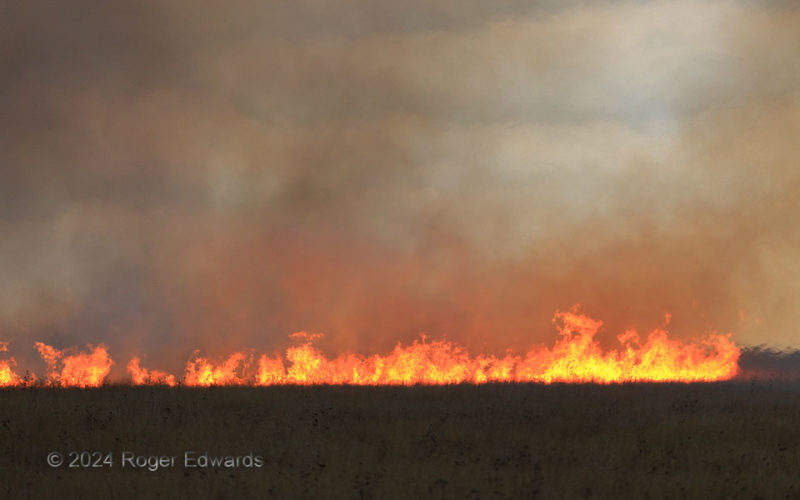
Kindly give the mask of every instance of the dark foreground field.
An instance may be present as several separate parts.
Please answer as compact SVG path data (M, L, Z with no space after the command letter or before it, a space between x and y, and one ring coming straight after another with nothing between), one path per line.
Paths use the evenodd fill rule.
M110 387L97 390L24 389L0 391L0 498L154 498L237 498L256 497L299 498L800 498L800 384L739 382L701 385L544 386L508 385L397 388L301 387L192 389ZM263 467L185 467L186 451L197 452L189 456L256 455L263 457ZM101 452L103 459L111 453L110 462L96 468L49 467L46 456L56 450L69 462L71 451ZM176 456L174 465L151 471L120 463L123 451L142 456Z

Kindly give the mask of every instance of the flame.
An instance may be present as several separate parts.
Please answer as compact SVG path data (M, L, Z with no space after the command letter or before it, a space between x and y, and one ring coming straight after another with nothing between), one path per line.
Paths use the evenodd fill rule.
M25 379L19 375L13 370L17 363L14 357L11 357L6 360L0 360L0 387L11 387L32 385L35 381L35 377L29 377L26 375ZM0 352L8 352L8 342L4 341L0 341Z
M17 364L13 357L9 360L0 360L0 387L8 387L22 385L23 381L21 377L14 372L13 367Z
M185 372L185 384L189 386L235 385L243 385L248 383L247 379L239 373L239 368L246 368L249 364L249 358L244 352L238 352L231 355L221 363L215 363L209 359L198 357L199 351L195 351L192 358L187 364Z
M670 340L664 330L654 330L642 344L636 331L631 330L617 337L624 349L605 353L594 338L602 323L574 311L555 314L561 336L552 349L531 349L525 356L509 355L500 358L489 355L480 355L473 358L462 348L450 342L438 341L426 342L424 337L408 346L399 345L387 356L364 357L350 354L328 360L309 343L287 349L288 370L280 358L260 357L256 385L295 384L413 385L501 382L577 383L663 382L671 381L688 382L725 380L737 375L739 350L726 335L711 334L698 345Z
M655 329L643 340L635 329L616 336L621 348L605 351L595 337L603 323L579 313L577 306L566 312L557 312L553 321L559 333L553 348L541 346L532 348L523 355L510 353L500 357L482 354L473 357L462 347L450 341L430 341L424 336L408 345L398 344L389 355L364 356L346 353L329 359L311 344L322 335L297 332L289 337L301 344L287 348L285 354L261 355L254 365L252 352L237 352L217 360L201 357L196 350L187 362L182 383L188 386L279 385L349 384L353 385L478 384L490 382L581 383L666 382L705 382L727 380L737 375L740 351L727 335L711 334L695 343L687 343L669 338L665 329ZM113 363L104 346L88 346L90 353L69 354L37 341L35 346L48 366L47 384L65 387L96 387L102 385ZM133 357L126 367L133 385L159 385L174 386L180 383L174 375L162 371L143 368L139 357ZM13 359L0 362L0 386L22 385L23 381L11 368L16 364ZM0 343L1 352L6 344Z
M176 379L174 375L158 370L148 370L140 367L140 357L133 357L127 365L127 370L131 377L133 385L157 385L176 386Z
M698 344L688 344L669 339L664 330L654 330L643 343L635 330L630 330L617 337L624 349L604 352L594 337L603 323L573 311L557 313L554 319L560 333L553 349L539 348L531 349L525 356L509 355L500 358L488 355L471 356L461 347L451 342L418 340L408 346L398 345L388 356L344 354L329 360L310 343L320 335L300 332L291 335L292 339L303 340L304 344L288 348L284 357L261 355L253 383L260 386L284 384L306 385L321 384L386 385L443 384L501 382L574 382L612 383L645 381L656 382L676 381L687 382L727 380L737 374L739 350L731 341L729 336L712 334ZM187 385L223 385L248 383L244 375L249 369L245 353L235 353L223 364L214 364L201 357L187 365Z
M94 347L87 345L90 353L78 353L69 355L41 342L35 342L35 346L48 367L48 385L54 385L64 387L98 387L102 385L109 372L113 362L104 345ZM60 363L62 369L58 369Z

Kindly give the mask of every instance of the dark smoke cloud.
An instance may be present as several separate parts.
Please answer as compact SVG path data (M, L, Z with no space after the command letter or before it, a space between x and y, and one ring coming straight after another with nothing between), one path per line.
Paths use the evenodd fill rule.
M246 346L268 351L287 346L286 336L297 329L324 332L323 349L385 350L423 331L491 351L553 342L552 313L576 304L607 323L607 335L632 326L647 329L663 325L665 312L673 313L672 332L685 337L713 330L733 332L740 343L796 345L800 306L798 252L800 97L800 12L793 2L616 2L438 1L382 2L306 2L5 2L0 9L0 281L0 334L16 353L38 340L64 345L106 342L121 365L134 352L147 354L147 364L177 370L194 347L220 355Z

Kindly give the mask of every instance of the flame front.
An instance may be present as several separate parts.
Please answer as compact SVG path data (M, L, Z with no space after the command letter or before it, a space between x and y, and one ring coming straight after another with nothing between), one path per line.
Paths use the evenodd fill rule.
M333 358L326 357L311 344L320 335L298 332L289 337L301 343L286 350L285 355L261 355L255 365L252 353L236 352L218 361L202 357L195 351L186 366L182 383L191 386L351 384L356 385L433 385L498 382L573 383L674 382L710 382L730 379L737 374L740 351L727 335L711 334L695 344L669 339L665 330L657 329L642 340L634 329L617 336L621 349L604 351L595 337L602 323L578 312L577 307L568 312L557 312L554 321L560 335L552 348L535 347L523 355L509 354L505 356L479 355L473 357L462 347L448 341L429 341L424 337L406 346L399 344L387 355L342 354ZM103 384L113 363L104 346L89 347L90 353L69 354L37 341L35 345L48 367L47 384L65 387L96 387ZM140 358L134 356L126 366L133 385L178 385L177 377L166 372L142 368ZM0 386L21 386L24 382L13 370L13 359L0 362Z
M662 329L652 332L643 344L634 330L617 337L625 349L604 353L594 338L602 323L575 312L557 313L555 320L559 323L560 337L552 349L540 348L530 350L525 356L511 355L500 357L481 355L473 358L462 348L450 342L436 341L432 342L416 341L409 346L398 345L390 355L365 357L349 354L328 360L309 343L287 349L288 369L281 358L262 356L259 360L256 385L291 384L309 385L316 384L391 385L480 383L493 382L581 383L660 382L674 381L681 382L714 381L730 379L737 374L739 351L728 336L712 334L697 345L670 340Z
M85 353L67 354L41 342L36 342L35 346L48 366L47 384L64 387L100 387L109 373L113 362L106 349L103 345L95 347L87 346L91 352Z

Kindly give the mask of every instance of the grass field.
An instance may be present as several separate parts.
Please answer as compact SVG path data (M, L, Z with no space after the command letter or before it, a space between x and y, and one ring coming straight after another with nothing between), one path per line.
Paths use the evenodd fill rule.
M185 498L624 498L800 498L800 383L731 382L714 384L558 385L503 385L395 388L297 387L187 389L110 387L94 390L20 389L0 391L0 497L15 498ZM184 467L184 452L209 455L257 455L263 458L263 467ZM111 453L112 464L94 468L50 467L45 459L51 451L60 451L68 462L70 451ZM176 456L174 465L152 471L121 464L122 452L144 456Z

